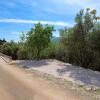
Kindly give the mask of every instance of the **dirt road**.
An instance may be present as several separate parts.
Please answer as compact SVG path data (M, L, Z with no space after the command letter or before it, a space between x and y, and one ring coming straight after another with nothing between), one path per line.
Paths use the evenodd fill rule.
M37 77L32 77L32 75L19 68L15 67L12 65L10 65L3 61L3 60L0 56L0 100L89 100L89 97L88 99L84 97L84 98L74 93L73 91L69 90L61 89L63 88L56 86L58 85L53 85L48 82L45 80L43 80Z

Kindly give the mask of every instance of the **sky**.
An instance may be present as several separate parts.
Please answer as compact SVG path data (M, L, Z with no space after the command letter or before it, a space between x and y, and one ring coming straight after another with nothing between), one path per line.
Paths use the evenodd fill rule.
M56 30L61 29L65 27L70 27L74 25L74 19L77 12L81 9L87 8L96 9L97 11L97 15L100 15L100 0L0 0L0 37L1 39L4 38L8 41L12 40L19 41L19 37L22 32L28 33L27 32L32 28L33 28L36 23L40 22L45 25L46 24L54 25ZM59 32L57 31L52 35L57 36L59 36Z

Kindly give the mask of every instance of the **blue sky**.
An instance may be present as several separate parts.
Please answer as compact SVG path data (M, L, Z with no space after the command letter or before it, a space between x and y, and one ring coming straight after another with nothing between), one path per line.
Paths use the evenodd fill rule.
M74 18L77 12L81 9L86 8L97 9L98 13L96 14L100 15L100 0L1 0L0 3L0 38L4 38L8 40L13 40L17 41L19 40L19 36L21 33L22 32L26 32L30 30L30 28L34 27L34 24L40 21L43 24L47 24L54 25L56 29L63 28L66 26L69 27L73 25L74 23ZM58 36L58 32L55 32L54 35L57 36Z

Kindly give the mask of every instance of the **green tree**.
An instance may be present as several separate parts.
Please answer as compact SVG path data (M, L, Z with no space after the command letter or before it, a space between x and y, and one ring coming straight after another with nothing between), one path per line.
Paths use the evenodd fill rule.
M87 34L91 32L93 30L95 22L96 11L95 10L91 11L90 11L89 7L86 11L82 10L77 14L75 19L76 23L76 24L73 30L74 30L70 37L69 45L68 46L69 52L71 56L70 57L72 62L81 66L86 67L90 66L90 64L92 61L92 53L89 47L88 48L88 44L86 40ZM90 13L92 12L94 11L94 13Z
M88 7L85 12L85 10L80 10L80 12L76 15L75 20L76 23L74 27L68 30L64 29L65 30L60 31L60 37L61 41L60 41L63 46L64 49L63 52L66 51L64 55L64 56L61 57L68 60L64 60L70 63L85 67L86 68L91 68L95 70L99 70L98 66L100 63L99 58L98 54L99 56L99 35L100 29L97 27L99 27L97 20L98 20L96 14L96 10L92 10L92 12ZM66 56L68 57L65 57Z
M17 59L17 54L18 48L18 44L12 41L11 42L7 42L2 45L1 48L1 52L9 56L12 56L12 59Z
M22 32L22 34L20 36L20 40L18 44L19 49L17 53L18 59L22 60L29 59L28 53L28 49L26 45L26 34Z
M0 45L2 45L7 41L5 39L1 40L3 39L0 39Z
M54 30L53 26L46 25L44 26L41 24L39 23L35 25L35 28L33 28L28 32L26 41L27 43L27 47L28 47L30 52L31 52L32 55L33 53L32 57L33 55L36 59L40 59L40 55L43 50L48 47L49 44L51 40L52 34L52 33Z

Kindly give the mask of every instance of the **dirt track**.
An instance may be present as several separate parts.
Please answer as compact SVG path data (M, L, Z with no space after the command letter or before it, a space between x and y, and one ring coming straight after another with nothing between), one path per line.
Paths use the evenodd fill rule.
M78 95L72 91L68 89L68 90L63 89L57 86L58 85L53 85L48 82L37 77L32 77L32 75L28 73L27 73L23 70L21 69L8 64L6 62L5 63L1 57L0 58L0 100L88 100L90 99L82 96L80 96Z

